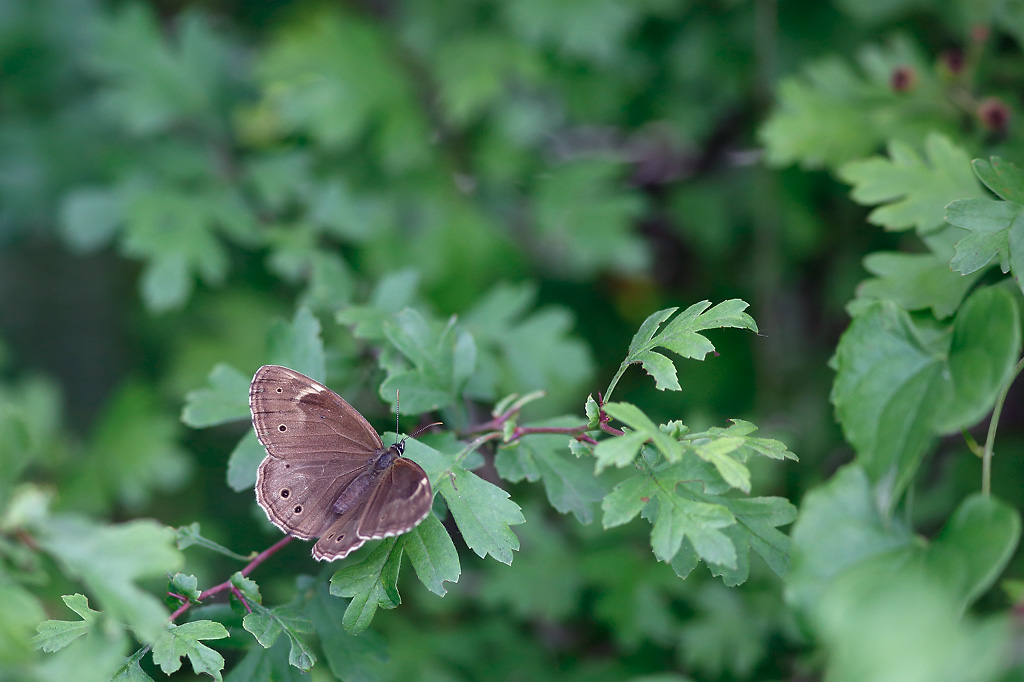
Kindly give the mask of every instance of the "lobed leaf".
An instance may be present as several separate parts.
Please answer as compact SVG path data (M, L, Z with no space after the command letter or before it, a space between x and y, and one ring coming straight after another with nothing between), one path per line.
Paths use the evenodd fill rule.
M348 632L360 632L368 627L378 607L388 609L396 607L401 602L397 587L398 569L400 565L403 548L390 538L377 545L370 554L358 562L347 565L335 572L330 581L330 593L335 596L351 598L341 622Z
M880 205L869 214L868 221L891 230L915 229L921 235L941 228L944 224L945 206L954 200L983 197L984 193L971 169L970 158L965 150L957 146L946 136L932 132L925 138L923 157L911 144L893 139L889 144L887 157L876 156L848 162L838 169L839 178L854 186L850 196L857 202L864 205Z
M254 636L263 648L270 648L277 640L281 633L285 634L290 642L289 663L303 672L310 670L316 661L315 655L303 637L313 632L312 623L302 612L289 607L266 608L254 601L251 604L253 611L245 615L242 622L244 628Z
M219 639L228 637L229 633L223 625L215 621L199 620L180 625L168 624L166 632L153 643L153 660L167 675L176 672L182 666L181 657L187 656L195 674L207 673L218 681L222 680L221 672L225 663L222 656L202 643L203 640Z
M81 519L65 517L54 521L39 538L40 545L61 562L68 575L82 579L105 612L115 619L127 624L143 642L153 642L164 634L164 627L168 613L160 601L136 585L136 581L145 578L162 576L180 567L183 557L174 546L174 531L147 520L138 520L110 526L98 526Z
M230 365L221 362L211 371L207 381L207 387L188 392L180 420L192 428L204 428L230 422L249 418L248 392L251 379Z
M519 549L519 541L509 526L524 523L525 519L519 506L509 498L508 493L471 472L456 466L449 476L444 476L435 484L435 488L444 498L466 545L482 558L489 555L505 564L510 564L513 558L512 551Z
M82 618L78 621L46 620L37 626L37 634L32 641L33 647L51 653L60 650L76 639L86 634L93 628L100 613L88 607L88 598L80 594L61 596L65 604Z

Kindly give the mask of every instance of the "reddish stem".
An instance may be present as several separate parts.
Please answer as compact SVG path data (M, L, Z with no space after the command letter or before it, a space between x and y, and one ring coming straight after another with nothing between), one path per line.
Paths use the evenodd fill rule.
M287 535L270 547L256 555L240 572L243 576L247 576L259 565L291 541L294 537ZM243 597L232 584L230 578L219 584L204 590L196 601L201 601L218 593L229 589L235 592L238 597L242 600L248 610L249 606ZM169 620L173 622L192 606L196 602L186 599L183 604L171 614Z

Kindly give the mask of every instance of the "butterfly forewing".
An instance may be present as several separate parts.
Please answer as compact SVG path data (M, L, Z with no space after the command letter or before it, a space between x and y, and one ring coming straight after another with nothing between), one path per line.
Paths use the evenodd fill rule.
M260 441L271 455L288 459L318 459L328 454L337 454L369 457L383 445L379 436L370 424L350 405L337 394L319 383L299 373L284 367L270 365L260 368L253 379L250 390L250 405L255 430Z

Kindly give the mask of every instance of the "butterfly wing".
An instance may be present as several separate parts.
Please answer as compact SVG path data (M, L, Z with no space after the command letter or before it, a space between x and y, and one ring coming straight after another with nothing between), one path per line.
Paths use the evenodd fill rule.
M359 537L357 530L358 522L366 505L364 501L359 507L339 516L335 515L332 522L324 529L319 540L313 545L312 554L317 560L330 561L344 558L350 553L364 544L367 539Z
M408 458L396 458L375 483L356 530L359 537L365 540L384 538L403 534L418 525L429 513L432 505L432 491L429 478L420 466Z
M421 522L431 510L432 492L428 477L419 465L406 458L398 457L373 483L365 502L339 517L325 529L319 540L314 544L313 555L319 560L331 561L345 558L348 554L362 546L366 541L399 535L409 531Z
M304 539L320 536L339 516L332 511L334 502L345 488L362 472L372 465L375 454L382 445L379 435L360 414L338 395L318 382L287 368L272 365L259 368L250 387L250 405L256 434L268 453L259 468L256 489L257 501L272 522L286 532Z
M336 393L301 373L284 367L269 365L258 370L251 384L249 401L257 436L270 455L285 459L297 460L304 459L319 460L333 456L340 451L358 453L368 458L383 445L378 434L362 415Z

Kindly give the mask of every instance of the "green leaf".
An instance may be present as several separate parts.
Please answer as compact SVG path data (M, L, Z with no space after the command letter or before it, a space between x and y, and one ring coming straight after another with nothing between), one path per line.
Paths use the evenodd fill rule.
M165 132L174 125L210 125L216 112L217 91L226 86L225 80L230 54L226 37L213 31L205 18L199 14L186 14L176 32L177 40L172 43L164 35L152 10L143 5L125 7L99 24L95 48L90 53L89 68L103 79L105 86L100 95L100 105L133 135L149 135Z
M627 356L620 366L616 379L629 364L640 363L655 380L658 390L681 390L674 365L666 356L656 352L654 348L665 348L685 358L703 360L706 354L715 350L714 345L699 332L709 329L729 327L747 329L756 332L757 326L753 319L744 312L748 304L738 299L731 299L718 304L709 309L710 301L702 301L691 306L662 327L663 323L679 309L671 308L656 312L648 317L631 340ZM608 399L615 382L604 395Z
M535 193L536 229L541 245L539 252L561 276L575 278L589 277L603 269L622 272L639 272L648 266L649 256L645 243L634 233L633 224L644 208L644 197L621 180L625 167L619 159L590 159L556 166L540 179Z
M1002 573L1019 543L1021 532L1021 518L1016 509L1002 501L979 493L968 498L961 503L928 549L935 572L948 577L952 594L960 596L965 607L973 603L992 586Z
M831 398L846 436L858 453L858 458L875 481L894 471L893 490L898 495L913 475L932 437L974 424L990 410L999 391L1009 379L1020 350L1019 314L1011 297L999 288L989 287L974 292L962 306L951 326L941 327L916 321L892 303L880 302L862 308L840 342L835 359L837 375Z
M267 109L278 136L308 135L314 144L331 149L345 148L354 143L371 124L385 160L403 167L418 163L428 153L426 124L417 114L412 86L390 48L389 38L378 23L354 12L325 7L319 11L301 14L275 31L275 36L257 61L256 73L264 92L263 108ZM390 147L406 146L404 153ZM397 139L390 143L388 132Z
M972 162L974 171L978 178L993 192L1006 201L1024 205L1024 174L1017 165L1001 158L993 156L988 159L976 159Z
M384 324L384 333L390 343L413 367L388 367L388 377L380 386L379 395L385 400L389 400L400 390L403 397L402 407L406 412L415 414L438 409L457 401L462 389L472 373L475 363L476 351L473 339L465 330L456 327L453 319L444 327L431 323L414 309L404 309Z
M455 466L450 473L434 483L435 490L443 496L467 546L482 558L489 555L505 564L510 564L513 557L512 551L519 549L519 541L509 526L524 523L525 519L519 506L510 499L507 492L471 472Z
M231 223L251 220L240 198L229 191L215 188L188 191L165 185L151 188L140 188L131 193L125 204L126 225L120 247L124 255L144 262L140 285L143 299L151 310L161 312L182 306L190 295L197 278L210 285L220 284L226 276L229 264L228 251L216 232L216 227L232 230Z
M720 530L736 523L736 519L727 509L719 505L694 501L673 493L668 493L663 490L657 494L659 504L651 535L651 543L655 556L661 561L669 562L679 550L684 537L690 542L699 556L709 563L736 566L736 551L734 543Z
M588 524L593 520L595 504L604 498L607 488L595 474L591 462L571 456L567 444L567 436L563 434L531 434L502 446L495 455L495 465L500 476L507 481L516 482L526 479L532 482L539 480L543 483L549 503L562 514L572 512L581 523ZM579 419L572 417L549 419L531 425L531 427L562 427L579 425Z
M65 604L83 619L76 621L47 620L39 624L37 628L38 634L33 638L32 643L35 648L51 653L60 650L79 637L86 634L94 627L100 612L91 609L88 605L88 600L83 594L61 596Z
M931 309L936 318L943 319L954 314L967 294L974 286L984 271L977 270L968 275L954 272L947 261L933 254L913 254L889 252L875 252L864 258L864 267L876 277L861 282L857 290L858 298L891 300L908 311Z
M60 204L60 227L63 238L73 250L86 253L95 251L105 247L111 242L123 220L123 199L118 192L104 188L82 188L69 193Z
M852 568L841 576L826 593L815 609L815 624L828 655L826 678L840 682L890 678L896 669L901 680L993 680L1005 678L1011 637L1009 620L998 617L979 619L962 613L959 603L942 582L913 571L899 571L886 562L879 564L870 563Z
M337 323L354 325L353 334L357 337L371 341L384 341L384 323L401 310L414 304L420 276L416 269L407 269L385 275L378 280L369 303L364 306L349 306L339 311L336 316Z
M683 447L679 442L663 432L637 407L628 403L606 403L604 407L605 412L610 416L633 428L636 432L618 437L608 438L600 442L595 449L597 472L612 464L621 467L632 463L639 446L649 439L668 462L677 462L683 457ZM636 448L613 444L605 445L609 440L624 440L631 446L635 444ZM626 459L624 451L633 450L633 456Z
M950 264L953 269L964 274L970 274L983 268L994 259L998 259L999 266L1004 273L1012 271L1017 279L1024 268L1020 266L1020 248L1011 249L1011 244L1019 244L1024 226L1024 206L1009 202L984 199L965 199L949 203L946 212L946 221L952 225L970 231L969 235L960 240L955 247L956 254Z
M221 671L224 666L224 660L222 656L202 643L203 640L220 639L228 637L229 633L223 625L214 621L200 620L186 623L182 625L168 624L166 632L153 643L153 660L167 675L176 672L181 666L181 656L187 656L194 672L198 674L205 673L217 680L222 680Z
M727 484L746 493L750 493L751 477L749 469L732 455L743 447L743 438L726 436L704 443L695 445L694 449L697 455L714 466Z
M258 467L267 454L265 448L259 442L254 430L249 430L242 438L229 457L226 475L227 485L237 492L253 488L256 482Z
M181 420L187 425L193 428L204 428L230 422L249 418L248 393L251 379L226 363L218 363L211 372L207 381L208 387L188 392L182 413Z
M436 516L429 514L424 521L410 532L402 536L401 543L420 581L432 592L443 597L447 591L444 586L445 582L457 582L462 572L457 551L450 536Z
M330 593L335 596L351 598L342 621L346 630L353 633L365 630L372 620L378 607L388 609L396 607L400 602L397 587L397 578L402 555L402 546L396 543L395 539L387 539L376 546L372 552L360 561L346 566L336 572L331 579Z
M57 652L45 656L32 668L32 679L49 680L75 680L75 682L109 682L123 665L128 642L121 628L100 628L93 629L84 636L78 638ZM16 679L24 679L20 674Z
M173 575L170 582L169 591L172 591L191 600L198 600L202 591L198 589L198 579L193 575L188 575L178 572Z
M606 530L627 523L637 516L651 500L654 491L647 476L641 475L633 475L618 483L602 502L603 517L602 524Z
M495 392L544 392L557 404L564 398L575 399L576 393L593 372L593 363L588 346L572 336L573 316L569 309L551 305L531 311L537 294L536 287L525 284L498 284L483 295L459 320L473 336L478 350L476 371L466 389L491 398Z
M111 682L154 682L152 678L145 672L142 669L139 662L146 653L148 653L148 648L142 648L137 651L130 657L125 662L112 678Z
M737 524L724 530L736 548L737 556L744 569L724 576L727 585L734 586L746 582L750 549L759 555L779 578L786 578L790 554L790 538L776 528L791 523L798 517L796 507L784 498L775 497L737 498L716 497L712 498L735 515Z
M283 631L290 641L289 664L305 672L311 669L316 661L316 657L303 637L313 632L313 625L302 612L288 607L266 608L255 602L251 602L252 612L245 614L242 623L244 628L251 633L264 648L271 648Z
M245 576L240 571L233 574L230 579L232 584L250 604L262 604L262 597L260 593L258 584L253 580Z
M277 364L296 370L318 381L323 381L326 375L325 356L320 323L308 307L300 307L290 324L280 320L276 321L268 332L268 349L271 364ZM247 389L243 395L248 395Z
M855 69L841 58L830 55L806 66L803 75L782 80L778 86L776 109L761 128L759 136L766 148L766 160L770 165L781 166L798 163L805 168L837 167L852 160L866 157L887 141L899 140L905 143L917 144L933 131L944 131L951 135L956 134L956 114L942 105L941 84L932 76L934 69L918 48L906 38L897 37L884 46L866 46L856 56L861 69ZM891 87L890 77L897 68L911 68L916 76L916 85L911 92L898 92Z
M62 563L68 575L82 579L104 612L132 628L141 641L151 643L162 636L168 613L160 601L134 584L137 579L162 576L181 567L183 556L174 546L175 532L148 519L107 526L98 526L80 519L66 517L54 521L39 538L40 545Z
M192 467L192 459L180 444L181 425L162 408L161 399L150 385L132 381L119 387L91 434L88 451L83 470L65 486L64 493L68 498L93 499L101 492L102 499L116 500L133 510L142 507L156 492L177 490L186 482Z
M251 558L238 554L219 544L202 536L200 532L200 524L194 521L191 525L179 527L176 531L177 535L176 540L176 545L179 550L195 545L200 546L220 554L243 561L247 561Z
M951 201L968 198L982 198L985 194L973 174L968 153L942 134L930 133L924 141L924 158L909 144L896 140L889 142L889 157L877 156L849 162L838 168L839 178L855 187L850 196L861 205L882 205L869 214L868 221L891 230L915 229L921 235L938 229L944 225L945 208Z
M606 438L598 443L594 448L594 454L596 461L595 469L599 472L610 466L620 468L628 466L633 463L640 452L649 439L648 432L640 433L626 432L623 436Z
M337 607L337 603L324 586L314 592L305 609L314 626L329 668L336 678L352 682L377 682L383 673L387 657L387 642L372 631L365 631L356 636L346 631L342 624L342 616Z
M801 505L801 513L791 532L792 550L787 583L787 599L799 612L811 613L840 573L873 557L912 546L915 540L909 530L896 520L883 517L879 504L878 493L873 489L864 469L856 465L847 465L825 484L809 492Z
M733 424L726 428L713 427L703 432L684 434L681 438L681 445L687 453L692 452L705 461L713 465L723 480L728 486L739 489L746 493L750 493L750 472L744 463L750 455L754 454L776 459L798 459L779 440L750 436L758 428L745 420L732 420Z

